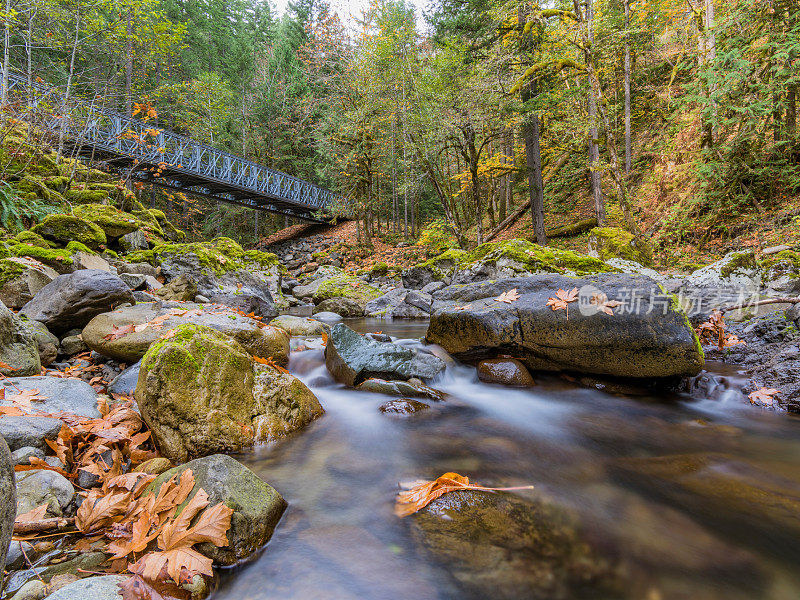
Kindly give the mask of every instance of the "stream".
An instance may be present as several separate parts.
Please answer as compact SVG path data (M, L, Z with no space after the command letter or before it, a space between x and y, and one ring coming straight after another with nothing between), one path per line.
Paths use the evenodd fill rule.
M389 417L377 409L390 397L350 390L334 382L325 368L322 350L318 347L292 352L289 369L316 394L327 413L297 435L236 457L283 494L290 505L263 553L248 564L224 572L213 600L350 600L483 598L419 548L410 532L409 519L397 519L392 512L398 483L433 478L452 470L486 486L535 486L535 490L515 492L522 497L544 497L577 514L601 552L621 564L631 597L646 600L795 600L800 597L800 540L787 541L783 531L739 523L734 511L728 520L685 502L656 497L616 476L607 466L620 459L692 453L722 453L748 461L767 477L800 483L800 423L793 417L753 409L742 402L734 367L710 363L707 369L732 388L728 398L696 401L666 392L660 397L628 397L582 388L558 376L538 377L536 388L516 389L479 382L474 368L453 363L431 386L449 393L450 398L408 418ZM346 322L360 332L382 331L411 345L424 335L428 322L361 319Z

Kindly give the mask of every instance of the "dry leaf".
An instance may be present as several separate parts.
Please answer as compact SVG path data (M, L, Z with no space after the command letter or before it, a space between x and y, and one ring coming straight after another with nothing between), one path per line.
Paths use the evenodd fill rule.
M15 520L16 523L33 522L38 521L44 519L47 511L48 505L44 504L37 507L27 512L17 516Z
M776 402L775 395L780 394L780 390L772 388L765 388L763 387L750 393L748 397L751 404L764 407L774 407Z
M404 517L417 512L439 497L446 493L458 490L495 491L507 491L527 489L533 489L533 486L527 486L507 488L491 488L470 484L468 478L453 472L449 472L432 481L424 481L407 490L398 493L395 506L395 516Z
M715 308L712 312L708 320L697 327L695 331L703 344L716 344L721 352L725 348L746 343L733 334L727 334L723 313Z
M6 395L4 399L22 408L28 410L32 409L31 402L34 401L42 401L47 399L47 396L40 396L40 389L31 389L29 390L22 390L16 394Z
M498 302L508 303L512 303L518 300L520 296L517 292L517 288L514 288L511 290L503 293L494 300Z
M596 293L590 298L590 303L596 305L599 311L603 312L611 316L614 316L613 309L621 305L621 302L614 300L609 300L606 294L602 293Z
M553 311L565 310L567 319L568 319L568 305L578 300L579 289L576 287L568 292L562 289L560 289L556 292L555 297L550 297L545 305L551 307Z

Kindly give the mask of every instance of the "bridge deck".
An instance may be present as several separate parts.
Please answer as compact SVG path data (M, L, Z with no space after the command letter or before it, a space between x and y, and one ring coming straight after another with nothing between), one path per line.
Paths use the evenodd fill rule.
M334 205L340 199L336 194L319 186L231 154L146 122L80 101L70 101L69 110L61 110L67 116L48 119L46 127L63 138L65 146L76 156L104 162L112 169L158 186L200 196L214 200L241 205L318 223L330 215ZM57 89L37 84L29 85L24 77L11 72L8 78L9 97L24 100L23 106L33 109L45 103L55 106L64 106L64 99Z

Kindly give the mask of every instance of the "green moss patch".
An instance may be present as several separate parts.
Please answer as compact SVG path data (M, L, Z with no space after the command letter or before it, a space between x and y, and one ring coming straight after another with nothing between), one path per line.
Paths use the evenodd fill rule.
M142 222L132 214L124 212L113 206L98 204L87 204L74 207L73 211L74 215L86 221L93 223L103 229L107 237L117 238L132 232L144 226Z
M46 240L40 235L31 231L23 231L14 236L14 239L19 243L48 249L53 247L52 243Z
M106 244L107 239L103 230L96 225L72 215L57 214L48 216L31 230L49 240L54 241L63 246L67 245L71 241L77 241L95 250L99 249Z
M45 249L40 247L16 243L18 244L10 244L8 247L11 254L18 257L26 257L33 258L53 268L58 271L62 271L65 265L72 265L73 261L71 253L66 250Z
M363 306L368 302L383 295L382 291L365 283L361 279L348 275L337 275L322 283L314 294L313 299L316 304L332 298L347 298L355 301Z
M613 258L619 258L639 263L645 266L651 266L653 262L652 249L644 240L638 239L631 233L623 229L611 227L599 227L591 230L590 235L590 244L601 260L607 260Z

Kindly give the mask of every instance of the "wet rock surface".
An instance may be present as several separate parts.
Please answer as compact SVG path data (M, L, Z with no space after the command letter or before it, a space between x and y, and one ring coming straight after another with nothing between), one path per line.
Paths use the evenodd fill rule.
M412 399L396 399L382 404L379 408L380 412L387 415L395 417L408 417L425 410L429 409L431 405Z
M622 582L611 563L591 548L581 537L578 527L565 512L542 501L530 501L504 493L458 491L444 495L408 520L414 538L433 560L446 565L451 574L463 587L465 597L474 598L565 600L581 598L614 599L624 597Z
M519 387L529 387L535 385L535 381L528 370L525 365L515 359L505 358L500 358L480 361L477 366L478 377L482 381L489 383L495 383Z
M327 367L336 380L349 386L354 386L370 378L407 380L413 377L423 379L432 378L444 369L444 363L437 357L391 343L377 342L360 335L345 325L340 323L333 326L326 347L325 354Z
M699 344L686 316L654 281L641 276L608 274L586 279L569 278L558 275L537 275L444 288L434 294L434 311L426 338L462 360L492 359L499 354L512 354L533 370L564 371L632 377L666 377L697 374L705 363ZM585 303L574 302L567 318L565 310L555 311L546 303L559 289L584 289ZM589 301L591 297L586 290L604 294L610 299L621 302L612 316L598 310ZM497 302L496 297L515 288L521 297L512 303ZM627 309L622 304L633 290L641 300Z
M14 468L8 446L0 435L0 569L4 569L6 564L6 558L13 531L13 526L16 515L16 488Z

